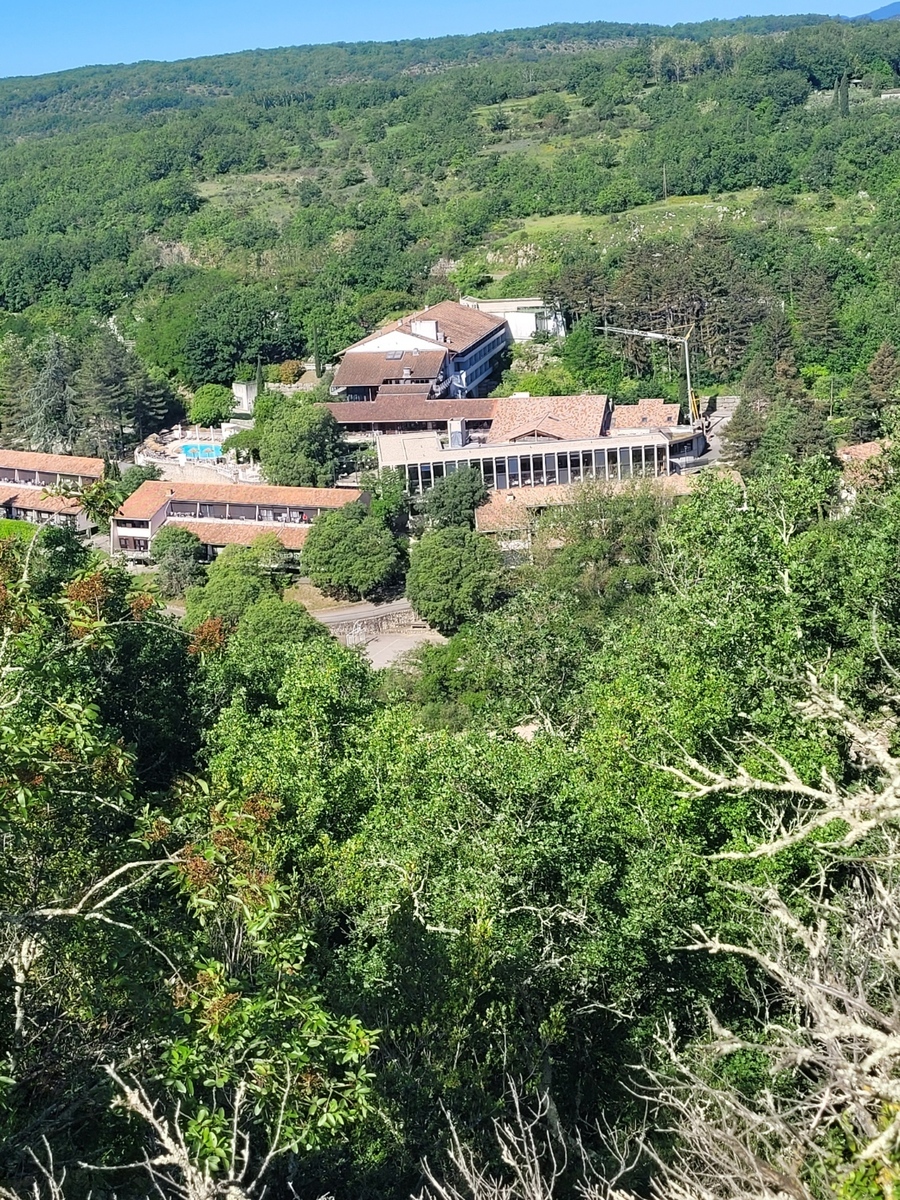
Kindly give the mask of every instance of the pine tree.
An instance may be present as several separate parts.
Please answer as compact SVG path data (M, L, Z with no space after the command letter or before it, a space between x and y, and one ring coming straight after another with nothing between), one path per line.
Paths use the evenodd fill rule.
M870 376L867 372L856 372L851 381L844 406L844 414L849 420L849 437L852 444L876 440L882 433L881 412L884 405L875 394Z
M128 384L128 353L124 345L110 333L104 331L93 341L76 376L83 424L78 441L79 446L106 459L120 458L124 452L125 440L125 427L130 415L131 401Z
M821 273L807 275L797 298L797 318L800 336L806 348L804 358L808 361L819 362L840 344L842 334L838 317L838 307L829 279Z
M805 395L805 389L797 367L794 351L788 346L777 360L774 369L774 390L776 400L782 402L802 399Z
M48 452L71 453L79 434L81 419L76 393L72 385L73 372L70 353L65 343L54 333L49 333L40 356L40 365L34 381L24 394L21 423L25 441L31 449Z
M867 374L871 387L872 397L876 402L895 398L898 393L898 384L900 384L900 360L894 347L889 341L883 341L867 369Z
M761 441L765 426L764 417L751 401L744 397L737 406L722 435L722 448L721 459L723 463L743 473L748 469Z
M177 398L165 379L146 371L136 357L132 355L129 377L129 385L131 404L129 441L139 443L152 433L164 427L178 404Z
M752 357L744 374L741 385L741 393L743 400L758 417L764 415L774 398L774 379L772 366L760 352Z
M34 381L34 368L23 339L16 334L8 333L0 343L0 435L4 445L12 447L27 444L22 424L25 394Z

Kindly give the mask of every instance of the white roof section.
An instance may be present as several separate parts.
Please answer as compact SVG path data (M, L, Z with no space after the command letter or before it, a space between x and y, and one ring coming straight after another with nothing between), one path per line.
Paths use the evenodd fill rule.
M628 435L566 440L559 440L542 438L526 441L495 443L470 442L464 446L451 448L438 431L408 434L380 434L376 439L379 467L402 466L424 462L467 462L473 458L488 458L524 454L624 448L646 445L663 446L690 439L695 435L690 427L683 426L673 430L645 429Z
M417 348L432 351L437 345L442 349L447 349L443 344L428 338L411 334L401 330L390 330L380 335L348 347L344 353L349 354L360 352L372 353L398 351L411 351Z

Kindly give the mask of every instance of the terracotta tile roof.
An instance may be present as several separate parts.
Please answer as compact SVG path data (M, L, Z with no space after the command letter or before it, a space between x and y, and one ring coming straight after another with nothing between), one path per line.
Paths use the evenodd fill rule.
M648 399L644 398L633 405L618 404L613 409L609 428L614 431L648 428L664 428L679 424L680 406L676 403L666 401L662 399Z
M99 478L103 475L104 463L102 459L97 458L27 452L0 449L0 476L4 468L14 470L37 471L88 476Z
M380 387L386 380L404 379L404 371L408 371L410 380L436 380L446 360L446 350L423 350L416 354L410 350L394 352L394 358L386 355L390 352L357 350L345 354L335 373L333 388L343 388L355 386L366 387Z
M117 515L126 518L147 520L154 516L169 498L181 501L217 502L238 504L285 505L299 507L338 508L362 498L363 493L357 489L343 488L326 489L321 488L278 487L269 485L219 484L160 481L151 480L143 483L122 505Z
M274 533L286 549L301 549L312 526L291 525L276 523L247 523L236 521L214 521L174 518L167 521L166 526L176 525L195 534L203 544L218 547L229 545L251 546L262 535ZM123 530L123 536L127 536L127 532Z
M395 395L385 396L380 394L374 401L331 403L326 406L340 424L354 424L429 421L446 421L463 417L470 420L489 420L493 417L496 401L471 399L437 400L424 399L418 395Z
M479 532L494 532L527 529L537 508L566 505L573 502L575 490L571 485L545 485L518 489L491 492L487 501L475 510L476 528Z
M480 532L522 531L528 528L538 509L563 506L573 503L585 486L590 488L591 480L584 484L539 486L491 492L487 501L476 509L476 529ZM653 479L641 480L671 496L689 494L692 488L694 476L674 474ZM616 490L631 486L630 482L612 482L604 485Z
M10 507L70 515L76 515L82 511L76 499L69 497L54 495L47 495L41 487L25 487L21 485L0 484L0 507Z
M584 395L551 397L516 396L496 398L493 423L487 439L489 443L507 443L514 437L523 437L536 430L566 440L596 438L604 430L608 406L607 396Z
M456 354L463 352L506 323L504 317L481 312L453 301L444 301L430 307L388 324L355 345L362 346L388 332L397 331L410 334L413 321L438 321L438 333L443 345ZM419 332L414 336L425 337L424 333Z

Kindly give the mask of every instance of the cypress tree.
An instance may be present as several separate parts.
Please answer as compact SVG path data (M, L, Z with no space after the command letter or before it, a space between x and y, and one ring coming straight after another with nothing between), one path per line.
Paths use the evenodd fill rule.
M847 72L845 71L841 78L839 92L839 107L840 115L843 119L849 117L849 77Z

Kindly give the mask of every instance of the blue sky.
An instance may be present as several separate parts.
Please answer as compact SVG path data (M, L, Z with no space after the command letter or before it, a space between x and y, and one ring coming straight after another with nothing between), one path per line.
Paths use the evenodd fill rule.
M264 0L253 4L242 0L98 0L5 0L0 28L0 76L34 74L90 64L128 62L144 59L174 59L256 48L337 41L385 40L537 25L551 21L622 20L669 23L746 14L797 11L797 4L740 0L680 0L675 5L664 0L636 0L624 5L605 0L557 0L551 5L534 0L495 0L491 5L475 0L456 0L451 5L434 0L296 0ZM876 8L883 0L825 0L817 5L813 0L804 11L841 11L850 16Z

